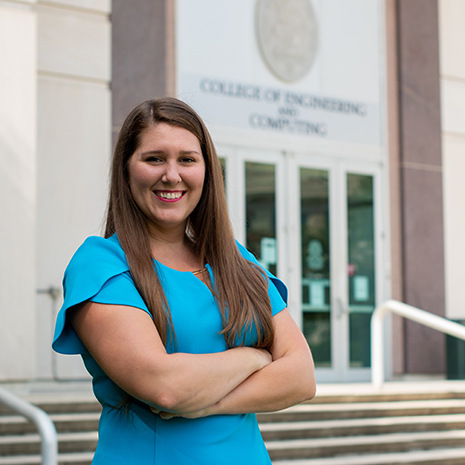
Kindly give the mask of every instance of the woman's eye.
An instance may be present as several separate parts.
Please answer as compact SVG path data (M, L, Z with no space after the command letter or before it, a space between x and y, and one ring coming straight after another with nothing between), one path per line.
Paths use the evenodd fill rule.
M146 161L152 163L158 163L162 162L162 161L161 157L151 156L146 158Z
M196 162L194 161L196 160L190 157L185 157L181 159L181 163L188 164Z

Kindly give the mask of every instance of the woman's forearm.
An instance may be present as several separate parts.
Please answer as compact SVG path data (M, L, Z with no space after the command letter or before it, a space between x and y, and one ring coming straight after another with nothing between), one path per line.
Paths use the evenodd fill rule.
M210 354L187 354L183 353L167 354L165 362L157 365L156 373L147 372L140 381L137 391L137 397L154 406L165 411L175 413L196 411L214 404L225 397L240 385L252 374L266 366L271 360L271 356L265 351L244 347L240 347L223 352Z
M275 336L272 350L273 362L262 369L254 373L223 398L203 411L194 413L187 417L192 418L200 416L219 414L232 414L273 411L282 409L310 399L315 395L316 388L314 374L314 364L310 349L303 335L294 322L287 310L283 310L274 317L275 325Z
M309 400L315 396L316 388L313 373L313 363L311 359L301 360L295 355L291 355L279 359L253 374L227 395L208 409L209 414L232 414L275 411Z
M180 353L168 354L150 317L147 313L135 308L86 302L72 313L70 317L74 328L83 343L104 372L118 385L131 396L161 409L176 412L186 412L201 409L218 401L243 382L247 377L271 362L270 352L247 347L236 348L217 353L205 354L194 354Z

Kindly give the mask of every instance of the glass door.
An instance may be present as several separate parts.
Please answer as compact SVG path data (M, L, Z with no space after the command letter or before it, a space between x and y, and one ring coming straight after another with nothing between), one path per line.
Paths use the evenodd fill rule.
M370 375L370 318L375 306L383 297L385 285L383 267L384 233L382 195L382 166L376 163L356 163L330 157L319 157L274 151L251 150L227 147L223 151L228 203L236 236L257 258L268 269L286 282L289 289L289 311L301 328L312 350L316 365L318 382L367 381Z
M286 198L282 195L285 191L284 160L284 152L253 150L227 150L230 155L226 160L226 181L228 185L227 193L228 205L237 239L251 251L262 265L274 274L283 278L286 274L286 239L285 222Z
M311 347L315 359L319 367L332 367L332 337L331 322L332 304L331 273L330 208L329 202L330 198L329 185L330 175L328 170L303 167L299 168L301 239L300 244L302 329Z
M375 261L376 257L375 234L374 176L367 174L346 173L347 217L347 228L348 266L347 270L348 304L349 359L351 368L365 368L370 367L370 319L375 307L376 297L376 276Z
M376 165L360 165L337 161L327 162L297 158L295 168L298 173L298 191L300 211L300 237L298 244L300 255L300 305L302 316L302 329L314 355L319 382L360 381L368 380L370 375L370 319L378 298L379 287L383 287L381 266L382 240L380 168Z
M276 164L245 161L244 168L245 174L246 244L248 249L253 253L260 263L260 264L273 273L277 275L277 244L276 221Z

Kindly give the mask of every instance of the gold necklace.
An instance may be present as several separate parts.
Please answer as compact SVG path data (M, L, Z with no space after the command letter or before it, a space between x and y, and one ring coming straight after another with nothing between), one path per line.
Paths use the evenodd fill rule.
M192 274L195 275L201 274L207 271L207 269L205 266L204 268L194 271L192 271Z

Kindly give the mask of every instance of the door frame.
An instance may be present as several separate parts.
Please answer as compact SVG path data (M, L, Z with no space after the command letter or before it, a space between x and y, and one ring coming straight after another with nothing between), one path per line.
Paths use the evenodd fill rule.
M226 169L227 200L236 238L245 245L246 232L245 191L245 162L249 161L276 165L275 189L276 195L276 235L278 247L278 276L287 284L289 291L288 309L298 325L302 329L301 292L301 274L300 182L299 171L300 167L327 170L329 177L329 191L331 262L331 308L336 310L332 312L331 325L332 341L339 341L331 344L333 366L329 368L317 367L316 372L317 381L325 383L348 382L362 382L370 380L371 368L351 368L349 357L348 286L347 272L348 256L347 231L347 174L352 173L373 176L374 220L375 242L375 273L376 305L388 298L389 280L388 196L385 163L377 156L367 157L365 152L361 157L349 157L347 153L336 155L323 152L272 150L255 146L247 148L228 144L224 146L220 145L219 156L225 159Z
M347 174L359 174L373 176L373 183L375 255L375 306L387 298L388 290L388 276L386 272L388 261L387 225L386 221L387 213L385 174L383 165L379 160L369 161L350 160L346 158L322 156L305 153L296 153L292 159L292 165L288 169L294 173L290 182L294 189L293 203L298 212L294 214L297 220L300 216L300 194L299 171L300 167L327 170L329 178L330 240L331 248L330 266L331 280L331 320L331 355L333 363L331 368L317 367L316 372L317 380L324 383L339 382L360 382L369 381L371 374L371 368L350 368L349 333L348 270L348 246L347 235L348 231L347 214ZM300 258L301 232L300 225L296 228L297 238L288 242L295 245L293 254L297 277L289 282L298 303L300 316L301 282L301 262Z

